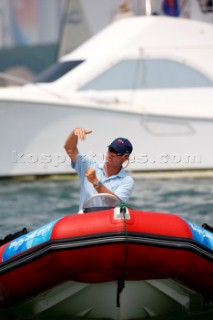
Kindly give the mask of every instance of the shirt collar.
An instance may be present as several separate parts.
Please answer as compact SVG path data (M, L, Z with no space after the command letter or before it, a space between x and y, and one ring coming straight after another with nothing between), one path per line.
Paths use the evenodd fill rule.
M116 174L116 176L121 177L127 176L126 175L126 173L123 167L122 167L118 174ZM99 163L98 167L103 171L104 175L105 175L104 167L104 163ZM114 175L110 177L107 178L115 177L114 176Z

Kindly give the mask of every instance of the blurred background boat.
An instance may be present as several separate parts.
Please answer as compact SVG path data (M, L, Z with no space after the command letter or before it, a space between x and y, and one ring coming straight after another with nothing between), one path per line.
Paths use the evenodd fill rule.
M127 170L136 171L162 171L202 170L213 169L213 155L209 138L213 132L213 113L212 109L213 93L213 25L208 22L202 22L194 19L195 12L202 21L204 16L209 18L209 12L203 13L203 7L194 0L193 10L189 11L188 1L182 2L182 7L176 6L179 2L174 1L171 8L171 1L160 2L161 12L155 2L147 1L142 2L145 15L139 15L131 8L121 3L119 12L108 20L108 25L98 33L100 26L93 29L93 38L87 30L84 18L81 27L83 37L77 41L77 48L64 55L69 50L66 45L70 36L67 28L73 31L67 20L76 21L79 12L87 13L81 2L74 1L66 8L69 18L65 17L61 35L62 40L58 48L58 60L56 64L35 79L33 83L18 87L1 88L0 93L0 141L2 158L0 165L0 177L12 176L64 174L71 172L70 164L63 149L64 141L71 130L76 126L82 126L94 130L94 136L90 136L86 144L81 146L81 150L94 156L99 161L104 161L105 148L115 136L127 136L134 144L134 151Z

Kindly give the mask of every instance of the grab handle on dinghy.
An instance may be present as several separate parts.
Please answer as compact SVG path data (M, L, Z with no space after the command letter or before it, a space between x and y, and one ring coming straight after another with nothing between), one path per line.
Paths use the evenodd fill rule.
M0 246L2 246L2 245L11 241L23 235L28 233L27 227L26 229L25 227L19 231L15 232L16 233L6 235L4 238L5 239L0 239Z
M202 227L207 230L211 232L212 234L213 232L213 227L209 226L209 225L205 223L201 225L203 226Z

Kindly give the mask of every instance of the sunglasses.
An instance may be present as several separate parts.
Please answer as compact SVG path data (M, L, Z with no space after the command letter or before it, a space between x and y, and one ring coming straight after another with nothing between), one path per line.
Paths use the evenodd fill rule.
M124 154L119 153L115 152L117 151L115 150L111 147L108 147L108 151L112 154L116 156L124 156Z

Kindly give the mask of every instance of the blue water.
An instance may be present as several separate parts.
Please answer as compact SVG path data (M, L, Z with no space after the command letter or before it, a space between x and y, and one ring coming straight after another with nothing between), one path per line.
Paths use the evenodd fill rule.
M4 235L18 230L24 226L31 230L39 227L51 221L68 214L78 212L79 192L80 185L77 177L72 177L67 180L52 181L48 180L22 181L14 181L6 180L0 181L0 238ZM207 223L213 226L213 179L180 178L178 179L155 179L135 178L136 183L134 192L128 204L131 206L139 208L143 210L151 211L170 212L184 217L197 224Z

